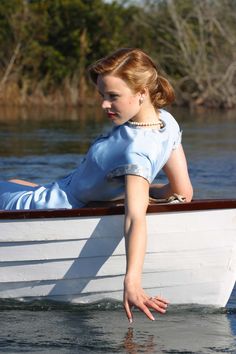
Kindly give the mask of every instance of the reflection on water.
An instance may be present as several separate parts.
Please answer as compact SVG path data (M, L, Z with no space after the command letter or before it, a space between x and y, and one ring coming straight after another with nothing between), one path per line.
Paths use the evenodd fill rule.
M136 335L134 328L129 328L124 338L124 348L128 353L132 354L136 354L141 352L144 353L154 353L156 352L155 337L152 333L152 335L148 334L143 338L145 340L141 341L137 339L139 338L135 339Z
M56 307L44 306L44 311L38 306L31 306L30 311L25 305L13 310L1 308L0 321L5 324L1 330L0 345L3 352L18 352L13 349L20 348L22 352L34 352L61 353L127 353L132 354L145 353L149 354L160 353L212 353L234 353L236 349L234 338L230 325L230 319L233 315L228 315L221 311L198 307L193 309L189 306L184 308L172 307L167 314L158 316L155 322L150 321L137 311L135 311L135 322L130 326L120 306L108 308L96 306L76 306ZM22 318L25 319L22 325Z
M73 109L69 110L51 109L26 109L6 108L0 108L0 156L14 156L37 155L43 155L63 153L85 153L89 146L91 140L100 132L101 126L101 121L104 119L100 110L90 107L85 111L83 107L79 110Z
M30 107L4 106L0 106L0 121L6 122L27 121L35 122L36 121L61 121L65 120L70 121L78 121L78 118L83 126L90 118L96 121L102 120L103 113L99 106L95 105L93 106L82 106L77 108L73 107L69 108L57 106L53 107L40 106Z
M45 108L35 109L0 107L0 179L18 178L27 179L37 183L46 183L64 176L77 166L88 149L92 140L99 134L105 130L110 129L111 125L98 107L91 107L68 110L57 108L53 109ZM188 109L178 108L172 108L171 111L178 121L183 131L183 142L189 165L190 175L195 189L195 198L227 198L236 197L236 141L235 137L236 127L236 111L219 111L212 110L192 112ZM159 178L160 182L164 181L162 174Z

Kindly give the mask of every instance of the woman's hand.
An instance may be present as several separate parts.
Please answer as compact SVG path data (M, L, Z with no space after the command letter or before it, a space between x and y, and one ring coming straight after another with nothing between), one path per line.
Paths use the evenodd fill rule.
M149 196L149 183L142 177L131 175L126 175L126 182L125 207L126 208L125 221L126 256L127 260L126 270L126 274L124 282L124 307L129 321L132 322L132 306L135 306L145 313L150 320L155 320L150 310L151 309L161 313L165 313L167 306L167 301L158 297L151 297L146 294L142 288L141 283L141 279L142 271L146 248L147 235L146 224L146 211L148 206Z
M127 317L130 323L132 323L133 317L132 310L132 306L136 307L141 311L151 320L155 320L155 319L150 310L151 309L162 314L165 313L168 305L168 301L157 296L155 297L151 297L147 295L139 284L131 282L125 277L124 286L124 297L123 302Z

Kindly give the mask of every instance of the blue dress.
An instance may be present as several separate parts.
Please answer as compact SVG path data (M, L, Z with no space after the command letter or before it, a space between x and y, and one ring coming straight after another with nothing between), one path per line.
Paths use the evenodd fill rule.
M163 122L163 128L159 129L153 129L148 127L133 126L128 122L123 125L115 127L108 134L99 136L94 142L90 148L86 156L77 169L65 177L52 183L35 187L21 185L14 183L4 181L0 181L0 209L5 210L36 209L67 208L73 208L84 207L89 201L106 201L118 199L124 197L124 175L130 174L140 176L144 178L151 183L168 160L173 149L175 149L181 141L181 133L178 124L171 114L164 110L160 110L160 118Z

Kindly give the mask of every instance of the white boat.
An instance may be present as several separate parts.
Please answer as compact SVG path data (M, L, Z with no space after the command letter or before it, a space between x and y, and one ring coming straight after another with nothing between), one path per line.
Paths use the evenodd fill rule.
M125 271L125 253L123 233L124 206L105 206L68 210L6 211L0 211L0 298L9 298L29 300L46 299L76 303L86 303L108 299L122 300L123 279ZM150 296L160 295L168 299L173 304L196 304L222 307L226 305L234 286L236 275L236 200L197 200L190 203L150 205L147 212L148 242L143 273L143 286Z

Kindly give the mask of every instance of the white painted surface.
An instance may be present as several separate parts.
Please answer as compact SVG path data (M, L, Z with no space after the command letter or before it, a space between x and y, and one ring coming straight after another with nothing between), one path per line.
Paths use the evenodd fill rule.
M55 300L77 302L87 302L100 300L106 298L122 299L123 278L125 270L125 252L123 236L123 216L117 215L91 218L83 217L66 219L24 220L0 221L0 298L24 298L47 297ZM148 242L143 274L143 286L149 291L150 295L161 295L169 299L171 303L195 303L207 305L225 306L235 283L236 267L236 209L231 209L221 210L195 211L152 214L147 214L148 232Z

